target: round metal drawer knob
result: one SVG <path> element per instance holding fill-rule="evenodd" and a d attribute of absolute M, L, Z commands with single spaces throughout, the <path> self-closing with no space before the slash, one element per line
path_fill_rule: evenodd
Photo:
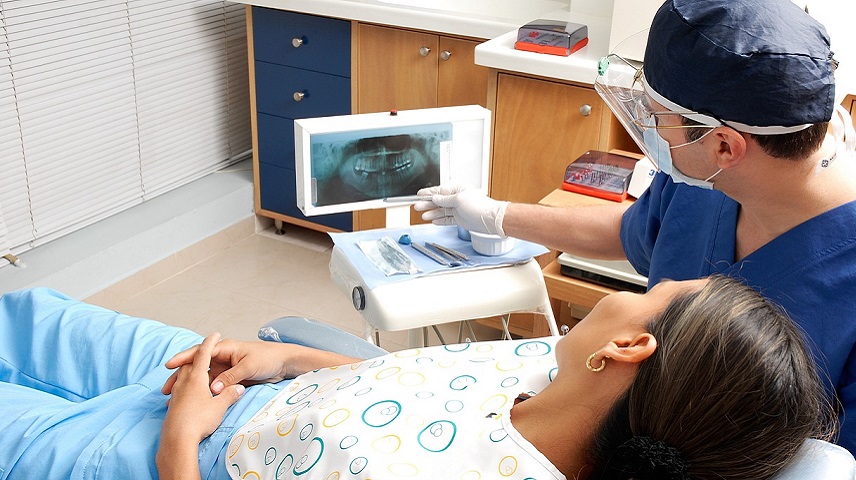
<path fill-rule="evenodd" d="M 589 104 L 585 104 L 580 107 L 579 111 L 582 116 L 589 116 L 592 112 L 592 108 Z"/>
<path fill-rule="evenodd" d="M 439 56 L 441 60 L 447 61 L 448 60 L 449 60 L 452 54 L 450 51 L 446 50 L 444 51 L 442 51 Z"/>
<path fill-rule="evenodd" d="M 292 44 L 294 48 L 299 48 L 304 42 L 304 40 L 305 39 L 296 37 L 292 39 Z"/>
<path fill-rule="evenodd" d="M 305 98 L 306 94 L 303 92 L 296 92 L 293 94 L 293 98 L 295 102 L 299 102 L 301 101 Z"/>
<path fill-rule="evenodd" d="M 431 50 L 430 48 L 426 46 L 422 46 L 419 50 L 419 52 L 420 56 L 425 57 L 426 57 L 430 54 Z"/>

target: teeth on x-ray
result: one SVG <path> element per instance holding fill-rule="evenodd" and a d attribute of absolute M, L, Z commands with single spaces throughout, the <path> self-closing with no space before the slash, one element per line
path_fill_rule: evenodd
<path fill-rule="evenodd" d="M 321 142 L 312 144 L 313 158 L 318 160 L 312 167 L 313 177 L 317 187 L 317 200 L 314 205 L 325 205 L 415 194 L 420 188 L 439 185 L 440 143 L 451 139 L 451 126 L 447 124 L 426 126 L 426 133 L 416 133 L 379 136 L 341 141 Z"/>

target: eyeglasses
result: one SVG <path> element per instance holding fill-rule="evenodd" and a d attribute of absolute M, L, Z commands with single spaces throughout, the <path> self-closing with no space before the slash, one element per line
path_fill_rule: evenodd
<path fill-rule="evenodd" d="M 631 120 L 633 124 L 641 128 L 670 129 L 693 128 L 706 128 L 713 129 L 717 127 L 694 122 L 689 125 L 682 123 L 685 118 L 682 113 L 666 110 L 656 110 L 649 96 L 643 92 L 634 97 L 634 116 Z M 664 125 L 660 121 L 660 117 L 670 117 L 677 118 L 677 122 L 671 121 Z"/>
<path fill-rule="evenodd" d="M 658 110 L 650 96 L 646 93 L 643 79 L 644 75 L 641 62 L 629 60 L 617 54 L 609 54 L 598 62 L 598 77 L 595 83 L 595 88 L 605 99 L 609 98 L 614 102 L 612 106 L 620 106 L 620 110 L 628 114 L 628 120 L 636 127 L 642 129 L 654 128 L 659 129 L 704 128 L 712 129 L 717 127 L 698 123 L 687 125 L 676 122 L 669 122 L 665 125 L 661 124 L 660 117 L 671 116 L 683 117 L 697 113 L 690 111 L 684 111 Z"/>

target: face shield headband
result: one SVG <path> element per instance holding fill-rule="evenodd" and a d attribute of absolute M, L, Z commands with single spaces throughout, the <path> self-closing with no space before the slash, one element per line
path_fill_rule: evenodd
<path fill-rule="evenodd" d="M 649 145 L 653 143 L 644 140 L 652 134 L 645 131 L 666 128 L 714 128 L 720 126 L 728 126 L 740 132 L 755 134 L 783 134 L 801 130 L 811 125 L 802 125 L 786 127 L 756 127 L 728 121 L 721 121 L 713 117 L 688 110 L 663 97 L 647 84 L 642 69 L 642 63 L 626 59 L 614 53 L 600 60 L 598 67 L 598 74 L 594 85 L 595 89 L 625 129 L 648 158 L 657 159 L 661 151 L 650 151 Z M 818 163 L 817 173 L 826 169 L 835 159 L 845 157 L 856 160 L 856 135 L 849 115 L 842 107 L 837 106 L 830 122 L 835 139 L 836 153 L 829 158 L 821 159 Z M 656 119 L 665 115 L 679 115 L 697 122 L 701 125 L 659 126 Z M 663 106 L 668 110 L 654 109 L 651 99 Z"/>
<path fill-rule="evenodd" d="M 641 62 L 635 62 L 614 54 L 601 59 L 598 66 L 598 74 L 594 85 L 597 92 L 645 155 L 652 160 L 658 158 L 660 152 L 650 151 L 651 141 L 646 142 L 646 138 L 654 134 L 657 129 L 715 128 L 724 124 L 712 117 L 685 109 L 670 102 L 649 88 L 645 81 Z M 659 125 L 658 119 L 668 115 L 685 117 L 696 122 L 696 125 L 675 125 L 673 121 L 671 125 Z M 668 110 L 655 106 L 652 99 L 669 108 Z"/>

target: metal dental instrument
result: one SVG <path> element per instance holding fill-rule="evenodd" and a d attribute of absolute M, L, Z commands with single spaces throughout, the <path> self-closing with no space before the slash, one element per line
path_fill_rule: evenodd
<path fill-rule="evenodd" d="M 453 267 L 460 266 L 462 263 L 455 261 L 450 261 L 444 258 L 425 247 L 414 242 L 415 243 L 410 243 L 412 247 L 427 257 L 442 265 L 449 267 Z"/>
<path fill-rule="evenodd" d="M 457 258 L 449 253 L 437 248 L 433 244 L 429 242 L 425 242 L 424 245 L 430 250 L 451 263 L 459 262 Z"/>
<path fill-rule="evenodd" d="M 432 242 L 427 244 L 428 246 L 434 248 L 434 249 L 449 255 L 459 260 L 466 261 L 470 260 L 469 256 L 461 252 L 446 246 Z"/>
<path fill-rule="evenodd" d="M 404 203 L 422 201 L 428 201 L 432 199 L 432 195 L 423 196 L 415 195 L 410 196 L 394 197 L 384 198 L 383 201 L 389 203 Z"/>

